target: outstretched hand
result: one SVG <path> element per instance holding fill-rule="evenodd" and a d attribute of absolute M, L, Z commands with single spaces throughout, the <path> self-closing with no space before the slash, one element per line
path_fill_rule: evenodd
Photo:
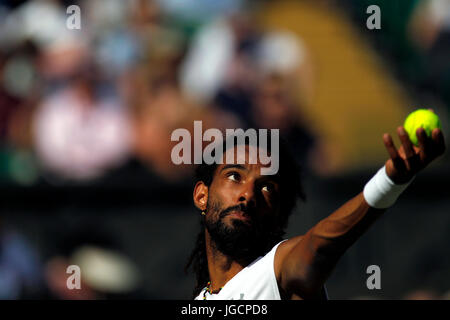
<path fill-rule="evenodd" d="M 386 132 L 383 136 L 383 140 L 390 157 L 386 162 L 386 173 L 393 182 L 397 184 L 402 184 L 408 182 L 411 178 L 435 159 L 442 155 L 445 150 L 445 144 L 443 134 L 441 130 L 436 128 L 432 132 L 431 137 L 428 137 L 424 129 L 422 128 L 417 129 L 416 133 L 419 143 L 419 147 L 414 146 L 404 128 L 401 126 L 396 129 L 401 142 L 401 147 L 397 150 L 394 144 L 391 136 Z"/>

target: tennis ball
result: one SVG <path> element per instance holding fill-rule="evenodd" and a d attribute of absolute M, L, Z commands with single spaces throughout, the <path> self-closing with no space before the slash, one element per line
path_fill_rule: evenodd
<path fill-rule="evenodd" d="M 427 136 L 431 137 L 432 130 L 436 128 L 441 128 L 440 120 L 438 116 L 433 112 L 427 109 L 418 109 L 408 115 L 404 123 L 404 127 L 409 136 L 412 143 L 417 146 L 419 145 L 417 136 L 416 135 L 416 130 L 421 127 L 426 131 Z"/>

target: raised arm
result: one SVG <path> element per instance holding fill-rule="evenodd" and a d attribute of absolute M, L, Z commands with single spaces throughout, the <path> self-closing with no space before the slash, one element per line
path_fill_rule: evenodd
<path fill-rule="evenodd" d="M 280 289 L 286 297 L 307 299 L 316 297 L 340 258 L 346 250 L 350 247 L 395 200 L 416 174 L 436 158 L 443 154 L 445 149 L 444 139 L 441 130 L 437 129 L 433 130 L 431 138 L 427 137 L 424 129 L 418 129 L 417 134 L 419 142 L 419 148 L 413 146 L 403 127 L 400 127 L 396 130 L 403 145 L 397 150 L 389 133 L 383 136 L 384 143 L 390 156 L 385 165 L 366 186 L 363 192 L 350 200 L 326 218 L 322 220 L 303 236 L 295 237 L 284 242 L 280 246 L 275 258 L 275 270 Z"/>

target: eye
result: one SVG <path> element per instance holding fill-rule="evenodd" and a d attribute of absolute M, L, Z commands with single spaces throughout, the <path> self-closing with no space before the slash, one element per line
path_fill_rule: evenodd
<path fill-rule="evenodd" d="M 228 179 L 229 179 L 236 182 L 239 182 L 241 178 L 240 174 L 239 174 L 236 172 L 231 172 L 227 175 Z"/>
<path fill-rule="evenodd" d="M 269 184 L 265 184 L 264 186 L 263 184 L 262 191 L 270 193 L 274 191 L 274 189 L 273 185 Z"/>

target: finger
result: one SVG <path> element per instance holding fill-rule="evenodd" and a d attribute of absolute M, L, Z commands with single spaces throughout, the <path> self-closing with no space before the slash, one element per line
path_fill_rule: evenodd
<path fill-rule="evenodd" d="M 419 147 L 419 153 L 420 159 L 423 164 L 425 164 L 432 160 L 431 158 L 432 156 L 430 150 L 432 146 L 432 142 L 430 138 L 427 135 L 424 129 L 419 127 L 416 131 L 417 139 L 418 137 Z"/>
<path fill-rule="evenodd" d="M 405 165 L 402 158 L 400 156 L 395 146 L 392 138 L 390 134 L 386 133 L 383 136 L 383 141 L 395 168 L 398 170 L 403 170 L 405 169 Z"/>
<path fill-rule="evenodd" d="M 405 130 L 402 126 L 401 126 L 397 128 L 397 132 L 403 147 L 405 153 L 406 159 L 412 158 L 415 154 L 411 140 L 410 140 L 408 135 Z"/>
<path fill-rule="evenodd" d="M 405 154 L 407 169 L 411 171 L 415 172 L 419 169 L 420 159 L 418 155 L 414 150 L 413 145 L 408 135 L 405 130 L 401 125 L 399 128 L 398 126 L 397 132 L 402 143 L 402 146 Z"/>
<path fill-rule="evenodd" d="M 428 110 L 434 113 L 435 113 L 433 109 L 431 108 L 428 109 Z"/>
<path fill-rule="evenodd" d="M 383 136 L 383 141 L 391 159 L 395 160 L 393 159 L 399 158 L 399 155 L 393 141 L 391 136 L 387 133 L 386 132 Z"/>
<path fill-rule="evenodd" d="M 432 136 L 433 148 L 437 157 L 441 155 L 445 152 L 446 147 L 445 146 L 445 142 L 442 130 L 435 128 L 432 132 Z"/>

